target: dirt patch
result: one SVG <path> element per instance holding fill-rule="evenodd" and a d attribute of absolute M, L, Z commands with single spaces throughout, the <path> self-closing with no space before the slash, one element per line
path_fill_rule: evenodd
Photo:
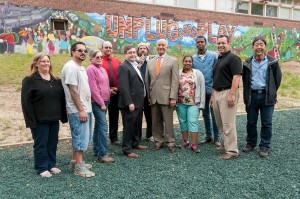
<path fill-rule="evenodd" d="M 19 85 L 0 85 L 0 105 L 1 109 L 0 114 L 0 145 L 32 141 L 32 137 L 29 129 L 25 127 L 25 124 L 22 112 L 20 101 L 21 97 L 20 96 Z M 296 108 L 300 108 L 300 99 L 295 99 L 278 96 L 278 102 L 276 105 L 276 109 Z M 296 74 L 300 76 L 300 63 L 291 61 L 281 64 L 282 71 L 287 71 Z M 60 132 L 58 137 L 63 138 L 70 137 L 70 130 L 68 124 L 61 124 Z M 244 107 L 242 99 L 242 89 L 240 89 L 240 95 L 238 107 L 238 112 L 244 112 Z M 119 129 L 121 132 L 122 128 L 121 117 L 119 117 Z M 178 123 L 176 112 L 174 112 L 174 123 Z M 143 122 L 143 127 L 145 127 L 145 122 Z"/>

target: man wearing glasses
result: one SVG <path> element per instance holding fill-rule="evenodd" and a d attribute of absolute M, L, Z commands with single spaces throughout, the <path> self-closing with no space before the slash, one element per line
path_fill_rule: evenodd
<path fill-rule="evenodd" d="M 110 88 L 111 92 L 110 103 L 108 107 L 109 119 L 109 137 L 112 144 L 115 145 L 121 146 L 121 142 L 118 139 L 118 125 L 119 117 L 118 98 L 119 94 L 117 84 L 118 86 L 117 75 L 117 70 L 121 62 L 117 59 L 112 56 L 112 46 L 111 42 L 107 41 L 104 41 L 102 46 L 103 58 L 102 66 L 107 72 L 109 80 Z"/>
<path fill-rule="evenodd" d="M 74 175 L 85 177 L 92 177 L 96 174 L 88 170 L 93 166 L 89 164 L 85 164 L 83 160 L 83 151 L 86 151 L 91 141 L 91 129 L 92 119 L 91 94 L 89 85 L 88 81 L 88 77 L 85 68 L 81 64 L 86 58 L 86 54 L 87 52 L 85 44 L 82 42 L 75 42 L 71 47 L 71 55 L 72 59 L 65 64 L 62 70 L 62 83 L 64 90 L 66 98 L 66 105 L 68 116 L 69 124 L 71 129 L 73 152 L 73 158 L 70 165 L 72 170 L 74 170 Z"/>

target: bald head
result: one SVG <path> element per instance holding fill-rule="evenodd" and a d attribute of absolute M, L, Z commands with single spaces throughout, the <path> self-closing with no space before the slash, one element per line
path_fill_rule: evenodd
<path fill-rule="evenodd" d="M 104 41 L 102 45 L 102 49 L 101 49 L 104 55 L 108 57 L 112 54 L 112 46 L 111 42 L 107 41 Z"/>
<path fill-rule="evenodd" d="M 156 48 L 159 56 L 161 56 L 165 54 L 168 48 L 168 42 L 164 39 L 160 39 L 157 41 Z"/>

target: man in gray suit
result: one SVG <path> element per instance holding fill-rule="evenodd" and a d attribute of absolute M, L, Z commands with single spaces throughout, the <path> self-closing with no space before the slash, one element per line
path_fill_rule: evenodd
<path fill-rule="evenodd" d="M 178 96 L 178 88 L 179 84 L 178 75 L 179 68 L 177 59 L 173 57 L 166 55 L 166 52 L 168 48 L 168 42 L 164 39 L 160 39 L 157 41 L 156 48 L 159 55 L 156 56 L 148 62 L 146 71 L 146 75 L 145 79 L 147 90 L 149 94 L 149 101 L 151 106 L 152 120 L 152 128 L 155 145 L 152 150 L 156 151 L 160 149 L 163 145 L 165 140 L 170 153 L 175 152 L 175 139 L 173 123 L 173 112 L 176 105 L 176 100 Z M 165 134 L 166 140 L 164 134 L 164 128 L 166 132 Z"/>

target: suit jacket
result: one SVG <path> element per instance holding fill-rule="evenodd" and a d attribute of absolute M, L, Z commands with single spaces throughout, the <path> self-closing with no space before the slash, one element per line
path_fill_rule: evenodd
<path fill-rule="evenodd" d="M 136 109 L 137 108 L 142 108 L 144 103 L 144 82 L 138 74 L 129 61 L 125 60 L 119 67 L 117 71 L 118 83 L 119 94 L 118 107 L 121 108 L 128 108 L 129 105 L 133 103 Z"/>
<path fill-rule="evenodd" d="M 169 105 L 171 99 L 177 99 L 178 95 L 179 79 L 179 68 L 177 59 L 166 54 L 161 64 L 160 71 L 157 77 L 156 74 L 156 68 L 157 56 L 153 58 L 148 62 L 146 70 L 146 75 L 145 80 L 146 84 L 147 92 L 151 101 L 151 105 L 156 103 L 164 105 Z"/>

